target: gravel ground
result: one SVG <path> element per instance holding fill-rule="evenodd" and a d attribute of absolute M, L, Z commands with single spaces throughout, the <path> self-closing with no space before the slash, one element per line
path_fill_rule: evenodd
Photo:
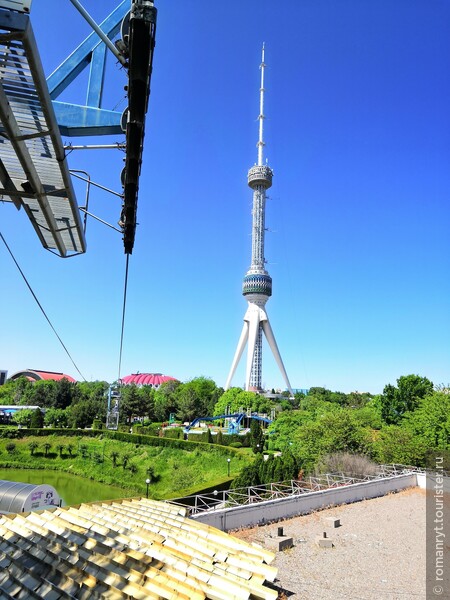
<path fill-rule="evenodd" d="M 278 579 L 274 583 L 285 592 L 280 594 L 280 598 L 317 600 L 406 600 L 425 599 L 425 492 L 417 487 L 383 497 L 328 509 L 274 524 L 231 532 L 234 536 L 269 547 L 277 536 L 278 527 L 282 526 L 285 536 L 293 537 L 294 547 L 277 553 L 273 565 L 278 568 Z M 321 536 L 325 530 L 335 545 L 331 548 L 319 548 L 316 543 L 316 536 Z M 337 528 L 324 524 L 324 518 L 331 516 L 340 519 L 341 526 Z"/>

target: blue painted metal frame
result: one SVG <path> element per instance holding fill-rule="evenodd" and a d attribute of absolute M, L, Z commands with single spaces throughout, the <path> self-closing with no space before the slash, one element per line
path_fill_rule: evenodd
<path fill-rule="evenodd" d="M 235 419 L 235 424 L 239 426 L 243 419 L 248 417 L 252 419 L 262 421 L 268 424 L 272 423 L 271 419 L 252 414 L 247 416 L 247 413 L 234 413 L 232 414 L 225 414 L 217 416 L 209 416 L 199 417 L 195 419 L 188 425 L 184 429 L 185 434 L 200 421 L 210 421 L 230 419 Z"/>
<path fill-rule="evenodd" d="M 56 70 L 47 78 L 47 82 L 61 134 L 71 136 L 114 135 L 123 133 L 121 127 L 122 112 L 110 111 L 101 108 L 101 104 L 106 60 L 106 45 L 100 41 L 96 33 L 92 32 Z M 87 93 L 86 106 L 61 102 L 55 100 L 76 78 L 90 63 L 91 66 Z M 131 0 L 122 0 L 121 4 L 99 25 L 102 30 L 111 40 L 118 33 L 122 20 L 130 9 Z"/>

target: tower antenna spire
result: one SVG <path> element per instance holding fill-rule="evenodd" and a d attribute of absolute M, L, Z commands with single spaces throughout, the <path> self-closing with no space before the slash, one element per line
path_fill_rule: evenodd
<path fill-rule="evenodd" d="M 263 137 L 263 126 L 265 117 L 264 112 L 264 72 L 266 66 L 264 60 L 265 48 L 265 44 L 263 41 L 262 50 L 262 60 L 260 66 L 261 74 L 260 97 L 260 110 L 258 118 L 259 122 L 259 139 L 257 144 L 258 150 L 258 166 L 263 166 L 263 149 L 265 144 Z"/>

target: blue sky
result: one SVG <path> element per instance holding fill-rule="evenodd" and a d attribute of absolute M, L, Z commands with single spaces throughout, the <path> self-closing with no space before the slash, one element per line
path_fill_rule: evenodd
<path fill-rule="evenodd" d="M 247 0 L 237 5 L 202 0 L 158 2 L 158 28 L 139 198 L 136 242 L 130 261 L 128 299 L 121 376 L 136 372 L 161 372 L 185 380 L 204 374 L 224 386 L 247 309 L 240 285 L 250 263 L 251 192 L 246 183 L 247 170 L 256 162 L 260 51 L 263 40 L 266 44 L 266 155 L 275 174 L 266 213 L 266 256 L 274 290 L 266 308 L 293 388 L 324 386 L 334 390 L 379 392 L 402 375 L 418 372 L 438 384 L 449 382 L 450 269 L 448 232 L 450 175 L 450 4 L 445 0 L 286 0 L 276 3 L 265 0 Z M 62 260 L 43 250 L 25 214 L 8 203 L 1 205 L 1 229 L 56 328 L 86 379 L 117 379 L 125 256 L 120 235 L 91 219 L 87 225 L 88 252 L 83 256 Z M 38 309 L 5 249 L 0 248 L 2 270 L 0 367 L 12 373 L 24 368 L 62 371 L 80 378 Z M 46 74 L 50 74 L 90 31 L 69 0 L 33 0 L 31 18 Z M 121 153 L 114 151 L 72 152 L 68 166 L 89 171 L 94 180 L 120 192 Z M 125 76 L 110 58 L 104 107 L 123 111 Z M 96 190 L 91 196 L 91 211 L 115 225 L 120 214 L 120 199 Z M 263 381 L 268 388 L 285 387 L 268 348 L 263 349 Z M 84 6 L 99 21 L 115 7 L 116 0 L 84 0 Z M 60 99 L 83 102 L 85 80 L 82 76 Z M 244 364 L 233 379 L 236 386 L 244 383 Z M 83 204 L 84 188 L 76 183 L 79 204 Z"/>

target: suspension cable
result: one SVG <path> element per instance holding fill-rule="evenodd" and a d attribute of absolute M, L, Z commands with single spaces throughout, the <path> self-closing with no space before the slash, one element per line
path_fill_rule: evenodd
<path fill-rule="evenodd" d="M 27 286 L 37 304 L 51 328 L 77 371 L 80 375 L 85 382 L 86 380 L 85 378 L 74 361 L 67 348 L 58 334 L 56 330 L 38 299 L 26 277 L 7 243 L 2 233 L 0 231 L 0 236 L 8 251 Z"/>
<path fill-rule="evenodd" d="M 126 307 L 127 291 L 128 279 L 129 257 L 129 253 L 127 253 L 126 256 L 125 279 L 124 284 L 123 305 L 122 314 L 121 335 L 120 342 L 119 360 L 118 369 L 118 381 L 120 382 L 121 369 L 122 355 L 123 344 L 124 330 L 125 317 Z"/>

